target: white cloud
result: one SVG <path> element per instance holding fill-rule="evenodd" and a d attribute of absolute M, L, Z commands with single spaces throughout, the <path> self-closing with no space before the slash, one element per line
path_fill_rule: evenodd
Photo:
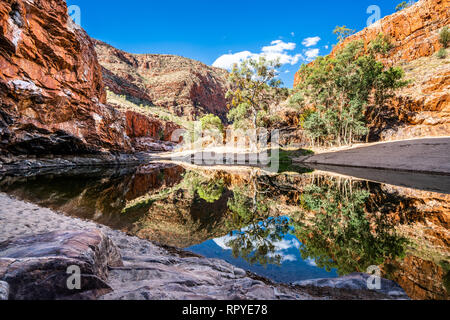
<path fill-rule="evenodd" d="M 310 49 L 306 51 L 305 52 L 306 60 L 309 61 L 311 61 L 315 59 L 319 54 L 320 50 L 318 49 Z"/>
<path fill-rule="evenodd" d="M 321 39 L 321 38 L 317 36 L 315 37 L 310 37 L 306 38 L 302 41 L 302 45 L 306 46 L 304 47 L 308 47 L 315 46 Z"/>
<path fill-rule="evenodd" d="M 270 46 L 266 46 L 262 48 L 262 52 L 267 53 L 282 53 L 285 51 L 291 51 L 295 49 L 296 48 L 296 44 L 291 42 L 290 43 L 286 43 L 281 40 L 274 40 L 276 41 L 272 41 Z"/>
<path fill-rule="evenodd" d="M 291 32 L 291 36 L 294 37 L 295 37 L 295 33 L 293 32 Z"/>
<path fill-rule="evenodd" d="M 329 46 L 327 45 L 325 45 L 325 49 L 329 49 Z"/>
<path fill-rule="evenodd" d="M 226 54 L 219 57 L 213 64 L 214 68 L 215 67 L 226 69 L 232 69 L 233 65 L 237 63 L 238 64 L 242 61 L 243 61 L 252 57 L 253 59 L 254 55 L 249 51 L 243 51 L 233 54 Z"/>
<path fill-rule="evenodd" d="M 270 46 L 265 46 L 262 48 L 260 53 L 253 53 L 249 51 L 245 51 L 239 52 L 232 54 L 226 54 L 219 57 L 213 64 L 213 66 L 229 70 L 232 69 L 233 65 L 240 62 L 250 58 L 257 59 L 262 56 L 271 61 L 279 60 L 282 65 L 287 64 L 294 65 L 298 63 L 300 59 L 305 59 L 301 54 L 296 54 L 294 55 L 288 52 L 296 49 L 296 44 L 292 42 L 287 43 L 281 40 L 276 40 L 271 42 Z"/>

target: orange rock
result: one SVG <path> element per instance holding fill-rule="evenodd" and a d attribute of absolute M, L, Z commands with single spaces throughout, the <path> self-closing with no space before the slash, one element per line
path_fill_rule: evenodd
<path fill-rule="evenodd" d="M 33 1 L 15 0 L 5 0 L 0 3 L 0 148 L 15 153 L 38 154 L 63 154 L 104 151 L 116 151 L 129 152 L 133 151 L 130 140 L 125 134 L 125 123 L 123 114 L 106 104 L 106 93 L 104 89 L 101 69 L 92 42 L 85 32 L 68 17 L 66 3 L 62 0 L 37 0 Z"/>

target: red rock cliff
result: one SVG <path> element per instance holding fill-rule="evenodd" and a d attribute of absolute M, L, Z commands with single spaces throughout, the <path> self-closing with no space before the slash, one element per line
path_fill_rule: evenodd
<path fill-rule="evenodd" d="M 124 115 L 107 105 L 101 70 L 92 42 L 85 32 L 68 17 L 66 3 L 62 0 L 1 0 L 0 5 L 0 150 L 21 154 L 66 154 L 99 151 L 132 151 L 130 140 L 125 134 L 125 120 Z"/>
<path fill-rule="evenodd" d="M 227 84 L 227 71 L 217 68 L 211 67 L 197 61 L 173 55 L 143 54 L 131 54 L 117 49 L 100 41 L 95 41 L 95 46 L 100 63 L 103 67 L 105 85 L 116 94 L 125 95 L 133 99 L 136 98 L 146 103 L 160 107 L 178 116 L 183 116 L 188 119 L 193 120 L 202 115 L 209 113 L 217 115 L 226 120 L 227 109 L 225 96 L 228 89 Z"/>

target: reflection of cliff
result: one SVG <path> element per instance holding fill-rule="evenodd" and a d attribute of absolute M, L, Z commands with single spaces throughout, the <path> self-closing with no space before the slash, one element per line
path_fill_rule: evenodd
<path fill-rule="evenodd" d="M 303 190 L 299 203 L 307 209 L 303 216 L 298 213 L 293 215 L 293 220 L 304 228 L 297 229 L 297 235 L 305 245 L 304 254 L 329 267 L 336 267 L 345 273 L 350 272 L 349 266 L 365 269 L 370 264 L 381 265 L 385 276 L 401 284 L 409 296 L 415 299 L 448 299 L 448 290 L 450 253 L 449 244 L 450 195 L 436 193 L 365 182 L 353 182 L 344 178 L 320 178 Z M 394 257 L 390 256 L 398 244 L 398 239 L 406 239 L 403 255 L 400 250 Z M 394 231 L 397 240 L 382 235 Z"/>
<path fill-rule="evenodd" d="M 387 263 L 383 268 L 388 277 L 401 285 L 410 296 L 416 299 L 450 299 L 450 293 L 449 279 L 450 263 L 450 195 L 415 190 L 398 187 L 382 186 L 382 192 L 372 194 L 375 203 L 389 203 L 388 197 L 399 199 L 394 207 L 385 206 L 383 214 L 394 222 L 399 233 L 411 240 L 406 258 L 399 261 Z"/>
<path fill-rule="evenodd" d="M 32 177 L 5 177 L 0 182 L 0 191 L 8 193 L 17 197 L 66 214 L 92 220 L 96 222 L 110 226 L 114 228 L 126 230 L 140 216 L 125 216 L 120 213 L 129 199 L 135 198 L 143 194 L 168 187 L 178 182 L 183 169 L 179 167 L 156 167 L 149 166 L 138 168 L 105 169 L 93 168 L 80 169 L 56 175 L 50 174 L 37 175 Z"/>

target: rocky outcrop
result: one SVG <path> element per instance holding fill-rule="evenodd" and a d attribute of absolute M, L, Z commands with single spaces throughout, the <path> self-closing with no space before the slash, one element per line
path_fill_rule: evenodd
<path fill-rule="evenodd" d="M 180 126 L 172 122 L 162 121 L 156 118 L 151 118 L 138 112 L 126 111 L 125 115 L 126 117 L 126 131 L 128 136 L 132 139 L 132 143 L 135 149 L 141 151 L 171 151 L 176 144 L 182 141 L 176 137 L 171 135 L 177 130 L 182 128 Z"/>
<path fill-rule="evenodd" d="M 372 139 L 385 141 L 428 136 L 450 136 L 450 73 L 449 64 L 450 58 L 442 59 L 437 58 L 435 54 L 441 47 L 439 40 L 439 33 L 443 27 L 450 24 L 450 13 L 448 0 L 421 0 L 412 6 L 384 18 L 367 28 L 349 37 L 345 41 L 334 48 L 332 55 L 351 41 L 362 40 L 366 47 L 381 33 L 389 37 L 393 44 L 393 48 L 386 57 L 379 57 L 387 66 L 401 66 L 406 72 L 406 79 L 411 81 L 409 86 L 399 91 L 396 96 L 381 109 L 372 110 L 367 116 L 371 125 Z M 298 74 L 296 74 L 294 87 L 301 81 Z"/>
<path fill-rule="evenodd" d="M 125 134 L 125 123 L 123 115 L 112 107 L 107 105 L 101 70 L 92 42 L 88 35 L 68 17 L 66 3 L 62 0 L 38 0 L 34 1 L 14 0 L 7 0 L 0 2 L 0 148 L 14 154 L 27 154 L 31 155 L 89 153 L 103 151 L 114 151 L 129 152 L 133 151 L 130 141 Z"/>
<path fill-rule="evenodd" d="M 225 95 L 227 91 L 227 71 L 208 66 L 196 61 L 178 56 L 150 54 L 131 54 L 117 49 L 100 41 L 95 41 L 95 46 L 100 63 L 103 68 L 103 74 L 105 85 L 116 94 L 139 100 L 147 104 L 157 106 L 168 110 L 173 114 L 193 120 L 202 115 L 210 113 L 217 115 L 224 119 L 227 111 Z"/>
<path fill-rule="evenodd" d="M 97 230 L 88 231 L 74 231 L 54 232 L 41 235 L 34 235 L 5 242 L 0 244 L 0 279 L 7 282 L 10 287 L 10 300 L 38 300 L 80 298 L 95 298 L 112 290 L 106 282 L 108 278 L 108 267 L 119 267 L 123 265 L 120 254 L 109 238 Z M 80 276 L 79 282 L 74 278 L 72 283 L 70 277 L 73 273 Z"/>

